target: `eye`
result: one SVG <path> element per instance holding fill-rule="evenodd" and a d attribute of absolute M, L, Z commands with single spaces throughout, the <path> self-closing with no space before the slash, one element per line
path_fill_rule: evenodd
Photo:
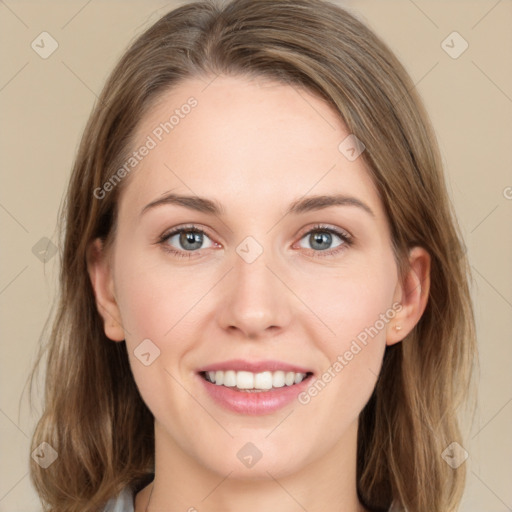
<path fill-rule="evenodd" d="M 176 228 L 169 232 L 163 234 L 158 241 L 166 251 L 178 257 L 191 257 L 202 249 L 212 248 L 215 244 L 203 230 L 193 225 Z M 351 235 L 344 231 L 339 229 L 322 225 L 317 225 L 302 236 L 300 241 L 306 241 L 307 245 L 300 244 L 300 247 L 312 251 L 313 257 L 320 257 L 333 256 L 351 246 L 353 242 Z M 202 245 L 207 241 L 207 245 Z"/>
<path fill-rule="evenodd" d="M 192 252 L 213 247 L 213 243 L 204 231 L 194 226 L 177 228 L 161 236 L 159 242 L 164 248 L 165 250 L 178 256 L 187 257 L 192 256 Z M 209 244 L 205 246 L 203 245 L 205 241 L 209 241 Z"/>
<path fill-rule="evenodd" d="M 305 240 L 307 245 L 305 246 L 300 243 L 300 247 L 312 250 L 314 256 L 321 257 L 334 255 L 344 250 L 352 244 L 352 237 L 348 233 L 334 228 L 321 225 L 317 225 L 306 233 L 301 239 L 301 241 Z"/>

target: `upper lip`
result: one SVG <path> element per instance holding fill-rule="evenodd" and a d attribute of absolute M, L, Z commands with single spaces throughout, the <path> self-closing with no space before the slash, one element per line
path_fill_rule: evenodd
<path fill-rule="evenodd" d="M 246 371 L 254 373 L 258 373 L 266 371 L 280 371 L 300 373 L 312 373 L 312 371 L 304 367 L 297 365 L 275 360 L 248 361 L 241 359 L 234 359 L 226 361 L 211 364 L 200 368 L 197 372 L 220 371 L 230 370 L 237 371 Z"/>

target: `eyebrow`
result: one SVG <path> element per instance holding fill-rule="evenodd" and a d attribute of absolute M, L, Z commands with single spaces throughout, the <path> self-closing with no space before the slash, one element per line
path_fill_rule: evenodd
<path fill-rule="evenodd" d="M 350 206 L 357 207 L 369 214 L 370 216 L 375 217 L 375 214 L 369 206 L 360 200 L 354 197 L 341 194 L 333 195 L 318 195 L 301 198 L 292 202 L 285 213 L 285 215 L 292 214 L 300 214 L 323 209 L 334 206 Z M 164 193 L 162 197 L 151 202 L 142 209 L 140 215 L 158 206 L 165 205 L 178 205 L 199 212 L 217 216 L 223 216 L 225 211 L 222 205 L 218 202 L 214 200 L 202 197 L 196 196 L 181 195 L 173 193 Z"/>

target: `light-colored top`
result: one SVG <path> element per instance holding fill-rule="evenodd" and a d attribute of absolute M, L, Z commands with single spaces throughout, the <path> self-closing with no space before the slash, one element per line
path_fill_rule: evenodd
<path fill-rule="evenodd" d="M 125 487 L 118 496 L 109 500 L 102 512 L 134 512 L 134 493 L 129 487 Z"/>
<path fill-rule="evenodd" d="M 122 491 L 117 497 L 109 500 L 102 512 L 134 512 L 134 499 L 135 497 L 133 491 L 129 487 L 125 487 Z M 402 509 L 393 504 L 392 505 L 389 510 L 389 512 L 402 512 Z"/>

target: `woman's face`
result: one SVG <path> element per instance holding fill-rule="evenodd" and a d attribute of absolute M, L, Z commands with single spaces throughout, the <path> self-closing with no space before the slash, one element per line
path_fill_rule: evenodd
<path fill-rule="evenodd" d="M 142 396 L 155 418 L 157 445 L 181 454 L 182 458 L 224 475 L 247 477 L 282 476 L 346 448 L 354 443 L 358 416 L 374 389 L 386 344 L 392 342 L 396 301 L 401 297 L 386 215 L 368 172 L 347 129 L 327 104 L 304 90 L 268 81 L 219 76 L 212 81 L 188 80 L 163 95 L 139 125 L 129 175 L 119 203 L 118 229 L 111 254 L 110 286 L 114 302 L 108 314 L 119 319 L 123 329 L 106 321 L 106 332 L 111 339 L 126 340 L 133 375 Z M 229 372 L 225 384 L 206 382 L 201 370 Z M 267 391 L 241 391 L 231 385 L 250 388 L 255 382 L 260 387 L 275 386 Z M 301 372 L 309 375 L 302 383 L 290 385 Z"/>

